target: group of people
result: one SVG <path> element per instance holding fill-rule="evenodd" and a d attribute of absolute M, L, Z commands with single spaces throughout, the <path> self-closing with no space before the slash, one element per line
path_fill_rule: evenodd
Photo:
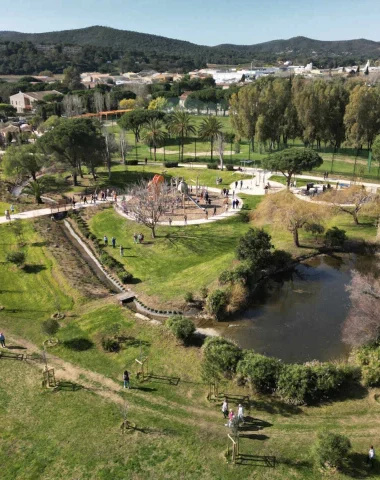
<path fill-rule="evenodd" d="M 329 177 L 329 173 L 330 172 L 326 171 L 325 170 L 323 178 L 326 179 Z"/>
<path fill-rule="evenodd" d="M 235 199 L 232 201 L 232 205 L 233 209 L 238 208 L 240 203 L 239 199 Z"/>
<path fill-rule="evenodd" d="M 116 238 L 113 236 L 111 239 L 111 244 L 114 249 L 116 246 Z M 108 243 L 108 237 L 105 235 L 104 234 L 103 241 L 104 239 L 104 243 L 107 247 Z"/>
<path fill-rule="evenodd" d="M 237 420 L 238 423 L 244 423 L 244 409 L 241 403 L 238 406 L 237 416 L 232 409 L 229 409 L 228 401 L 227 398 L 225 398 L 222 405 L 222 411 L 224 418 L 224 419 L 228 419 L 228 423 L 224 425 L 231 428 Z"/>
<path fill-rule="evenodd" d="M 143 243 L 144 239 L 144 235 L 141 233 L 138 234 L 136 233 L 133 234 L 134 243 L 139 243 L 139 244 Z"/>
<path fill-rule="evenodd" d="M 240 180 L 240 189 L 244 188 L 243 187 L 243 180 Z M 237 190 L 239 183 L 239 181 L 235 181 L 235 187 Z"/>

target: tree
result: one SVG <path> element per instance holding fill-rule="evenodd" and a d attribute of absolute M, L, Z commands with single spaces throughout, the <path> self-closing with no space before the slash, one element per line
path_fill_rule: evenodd
<path fill-rule="evenodd" d="M 38 139 L 38 144 L 44 152 L 54 156 L 57 160 L 70 168 L 73 176 L 74 186 L 78 185 L 77 177 L 81 170 L 82 165 L 86 165 L 93 170 L 95 165 L 100 165 L 103 161 L 106 149 L 105 141 L 98 126 L 94 122 L 89 119 L 77 118 L 79 119 L 64 119 L 54 128 Z"/>
<path fill-rule="evenodd" d="M 195 126 L 191 122 L 191 117 L 186 111 L 176 110 L 170 117 L 168 123 L 168 129 L 170 133 L 176 135 L 179 140 L 179 159 L 183 161 L 184 145 L 184 138 L 190 134 L 195 134 L 196 132 Z"/>
<path fill-rule="evenodd" d="M 276 390 L 277 381 L 282 365 L 281 360 L 257 354 L 252 351 L 247 351 L 237 367 L 237 372 L 247 379 L 250 383 L 253 390 L 257 392 L 264 393 L 268 392 L 272 393 Z"/>
<path fill-rule="evenodd" d="M 238 363 L 242 356 L 242 351 L 236 344 L 229 340 L 219 337 L 208 337 L 206 340 L 202 348 L 203 357 L 202 364 L 202 376 L 205 381 L 213 381 L 218 380 L 224 376 L 231 377 L 231 375 L 235 373 Z"/>
<path fill-rule="evenodd" d="M 122 99 L 119 104 L 120 109 L 123 109 L 132 110 L 136 108 L 136 100 L 134 99 Z"/>
<path fill-rule="evenodd" d="M 17 111 L 16 108 L 9 104 L 4 103 L 0 103 L 0 116 L 7 117 L 13 116 L 15 115 Z"/>
<path fill-rule="evenodd" d="M 28 194 L 33 195 L 37 204 L 42 204 L 42 197 L 41 199 L 42 192 L 42 188 L 40 182 L 37 180 L 31 182 L 25 187 L 24 191 Z"/>
<path fill-rule="evenodd" d="M 68 117 L 77 116 L 82 114 L 84 110 L 83 100 L 81 96 L 75 95 L 65 95 L 65 96 L 62 102 L 63 110 L 64 111 L 66 116 Z"/>
<path fill-rule="evenodd" d="M 378 162 L 378 175 L 379 177 L 380 169 L 380 135 L 377 135 L 372 145 L 372 155 L 374 160 Z"/>
<path fill-rule="evenodd" d="M 348 455 L 351 448 L 350 440 L 344 435 L 324 431 L 319 433 L 316 443 L 314 446 L 314 454 L 317 465 L 324 467 L 340 469 L 344 466 L 348 459 Z"/>
<path fill-rule="evenodd" d="M 271 243 L 271 236 L 263 230 L 250 228 L 247 233 L 240 238 L 237 250 L 237 256 L 238 260 L 244 261 L 246 260 L 252 263 L 257 268 L 261 269 L 267 266 L 271 257 L 271 249 L 274 247 Z"/>
<path fill-rule="evenodd" d="M 372 87 L 365 84 L 359 84 L 351 92 L 344 119 L 346 130 L 346 135 L 348 143 L 357 149 L 361 149 L 365 145 L 370 149 L 375 138 L 380 132 L 380 124 L 378 120 L 380 112 L 380 90 L 379 86 Z"/>
<path fill-rule="evenodd" d="M 151 100 L 151 101 L 148 106 L 148 110 L 164 110 L 167 104 L 167 99 L 162 97 L 158 97 L 155 99 Z"/>
<path fill-rule="evenodd" d="M 59 322 L 55 319 L 49 319 L 45 321 L 44 321 L 41 326 L 43 333 L 44 333 L 50 337 L 50 339 L 56 335 L 60 327 Z"/>
<path fill-rule="evenodd" d="M 3 166 L 4 172 L 7 176 L 14 175 L 31 175 L 34 181 L 36 181 L 36 175 L 41 169 L 46 162 L 46 158 L 42 153 L 38 151 L 36 144 L 25 144 L 27 145 L 15 146 L 11 146 L 7 149 L 3 159 Z"/>
<path fill-rule="evenodd" d="M 119 134 L 119 152 L 121 156 L 122 160 L 125 165 L 126 162 L 126 156 L 129 150 L 129 146 L 128 144 L 126 132 L 125 130 L 121 128 Z"/>
<path fill-rule="evenodd" d="M 193 321 L 186 317 L 179 315 L 175 315 L 168 318 L 166 322 L 166 325 L 169 329 L 177 338 L 183 342 L 185 342 L 192 336 L 196 329 Z"/>
<path fill-rule="evenodd" d="M 119 127 L 125 130 L 130 130 L 134 133 L 136 142 L 140 141 L 140 133 L 144 125 L 148 120 L 149 118 L 153 118 L 154 114 L 160 112 L 149 112 L 143 109 L 137 109 L 126 113 L 122 115 L 118 122 Z"/>
<path fill-rule="evenodd" d="M 156 230 L 157 225 L 164 214 L 172 204 L 172 198 L 169 187 L 163 183 L 150 184 L 145 181 L 143 181 L 138 184 L 133 185 L 129 188 L 127 193 L 130 197 L 130 199 L 122 208 L 126 211 L 133 214 L 137 222 L 144 225 L 151 230 L 152 238 L 155 238 Z"/>
<path fill-rule="evenodd" d="M 358 216 L 362 209 L 369 203 L 375 200 L 376 195 L 369 192 L 363 187 L 358 185 L 354 185 L 350 187 L 340 190 L 333 190 L 325 192 L 323 196 L 323 200 L 333 204 L 336 209 L 347 214 L 351 215 L 356 225 L 359 225 L 359 220 Z"/>
<path fill-rule="evenodd" d="M 263 167 L 268 170 L 281 172 L 286 177 L 287 183 L 287 187 L 290 188 L 292 176 L 296 174 L 301 174 L 305 171 L 310 171 L 314 168 L 321 166 L 324 160 L 314 150 L 307 148 L 303 149 L 297 148 L 290 148 L 285 150 L 274 153 L 263 159 Z"/>
<path fill-rule="evenodd" d="M 80 74 L 79 74 L 78 70 L 74 67 L 71 66 L 63 70 L 64 76 L 62 80 L 62 85 L 70 90 L 80 90 L 84 88 L 84 86 L 81 82 Z"/>
<path fill-rule="evenodd" d="M 322 223 L 322 218 L 325 218 L 328 213 L 324 208 L 323 215 L 319 206 L 296 198 L 293 194 L 288 191 L 284 191 L 276 194 L 266 196 L 253 213 L 252 218 L 266 223 L 271 222 L 275 228 L 285 228 L 292 234 L 294 245 L 300 247 L 299 236 L 299 230 L 308 224 L 315 223 Z"/>
<path fill-rule="evenodd" d="M 167 135 L 167 133 L 163 129 L 163 122 L 155 118 L 151 118 L 145 125 L 142 134 L 142 139 L 151 147 L 153 147 L 154 153 L 154 161 L 156 161 L 156 151 L 158 146 L 163 142 Z"/>
<path fill-rule="evenodd" d="M 215 138 L 222 133 L 222 129 L 223 127 L 220 121 L 214 116 L 210 116 L 204 119 L 203 119 L 199 127 L 198 132 L 199 136 L 203 139 L 209 139 L 211 146 L 211 162 L 213 159 L 213 147 Z"/>
<path fill-rule="evenodd" d="M 101 91 L 97 90 L 96 90 L 93 95 L 94 101 L 95 109 L 97 113 L 102 112 L 104 109 L 104 96 Z"/>
<path fill-rule="evenodd" d="M 346 240 L 347 240 L 347 236 L 345 230 L 339 229 L 339 228 L 335 226 L 330 229 L 327 230 L 325 236 L 325 244 L 329 247 L 343 247 Z"/>
<path fill-rule="evenodd" d="M 356 347 L 377 342 L 380 338 L 380 318 L 379 314 L 380 308 L 380 277 L 376 277 L 374 273 L 366 274 L 362 274 L 355 270 L 352 274 L 351 282 L 347 288 L 350 296 L 351 305 L 349 313 L 343 327 L 343 341 L 352 347 Z"/>

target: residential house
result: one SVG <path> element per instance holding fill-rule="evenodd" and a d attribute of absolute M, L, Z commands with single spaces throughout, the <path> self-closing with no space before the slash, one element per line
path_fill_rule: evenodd
<path fill-rule="evenodd" d="M 34 110 L 34 104 L 40 101 L 42 101 L 45 96 L 51 94 L 55 94 L 62 95 L 62 93 L 55 90 L 50 91 L 28 92 L 20 92 L 14 95 L 10 96 L 10 104 L 15 107 L 18 113 L 23 113 L 30 112 Z"/>

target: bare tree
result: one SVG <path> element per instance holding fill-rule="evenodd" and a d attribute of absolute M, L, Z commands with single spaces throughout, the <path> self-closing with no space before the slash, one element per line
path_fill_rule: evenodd
<path fill-rule="evenodd" d="M 77 95 L 66 95 L 63 100 L 63 107 L 66 117 L 70 117 L 82 114 L 84 109 L 83 105 L 82 98 Z"/>
<path fill-rule="evenodd" d="M 156 183 L 143 181 L 138 184 L 133 185 L 128 192 L 130 198 L 122 207 L 126 213 L 132 213 L 134 216 L 137 222 L 144 225 L 151 230 L 152 238 L 155 238 L 156 232 L 156 227 L 165 212 L 169 210 L 173 202 L 169 187 L 164 183 Z"/>
<path fill-rule="evenodd" d="M 112 153 L 114 153 L 118 151 L 118 146 L 115 139 L 115 135 L 111 133 L 109 133 L 107 129 L 103 129 L 102 132 L 103 136 L 105 140 L 105 151 L 104 153 L 105 157 L 105 161 L 108 171 L 108 177 L 110 180 L 111 176 L 111 167 Z"/>
<path fill-rule="evenodd" d="M 216 149 L 219 155 L 220 161 L 220 167 L 222 171 L 224 167 L 224 149 L 225 145 L 223 133 L 222 135 L 221 133 L 217 135 L 216 140 Z"/>
<path fill-rule="evenodd" d="M 374 200 L 374 195 L 366 190 L 367 189 L 363 186 L 354 185 L 346 189 L 340 190 L 332 190 L 326 193 L 321 197 L 324 201 L 332 203 L 337 210 L 348 214 L 352 216 L 355 223 L 357 226 L 359 222 L 358 216 L 363 207 Z"/>
<path fill-rule="evenodd" d="M 111 110 L 111 97 L 110 92 L 106 92 L 104 96 L 104 102 L 106 110 L 109 111 Z"/>
<path fill-rule="evenodd" d="M 121 155 L 122 160 L 125 165 L 126 162 L 126 156 L 129 150 L 129 146 L 127 140 L 126 132 L 124 129 L 120 129 L 119 138 L 119 151 Z"/>
<path fill-rule="evenodd" d="M 104 98 L 103 94 L 99 91 L 95 91 L 94 96 L 94 101 L 95 109 L 97 113 L 102 112 L 104 109 Z"/>
<path fill-rule="evenodd" d="M 349 345 L 355 347 L 371 343 L 380 339 L 380 277 L 377 277 L 373 274 L 363 275 L 354 270 L 350 285 L 346 287 L 350 294 L 351 308 L 343 327 L 343 341 Z"/>

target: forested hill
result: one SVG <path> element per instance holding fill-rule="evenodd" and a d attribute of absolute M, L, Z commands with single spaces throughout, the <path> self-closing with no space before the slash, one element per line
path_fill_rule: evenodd
<path fill-rule="evenodd" d="M 276 64 L 280 61 L 290 60 L 296 63 L 304 64 L 311 61 L 317 66 L 327 68 L 339 65 L 349 65 L 380 59 L 380 42 L 362 39 L 343 41 L 320 41 L 302 37 L 296 37 L 286 40 L 278 40 L 252 45 L 244 45 L 224 44 L 211 47 L 149 34 L 120 30 L 99 26 L 87 28 L 34 34 L 4 31 L 0 33 L 0 74 L 36 74 L 39 70 L 48 69 L 58 73 L 68 65 L 73 64 L 82 70 L 98 69 L 108 71 L 113 68 L 119 71 L 137 71 L 147 68 L 159 70 L 188 71 L 194 68 L 205 67 L 206 63 L 221 64 L 238 64 L 254 62 L 256 66 Z"/>

